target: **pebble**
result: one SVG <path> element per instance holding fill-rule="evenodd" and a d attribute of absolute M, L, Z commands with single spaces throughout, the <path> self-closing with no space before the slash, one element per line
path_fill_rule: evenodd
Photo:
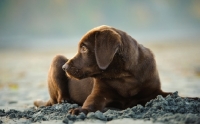
<path fill-rule="evenodd" d="M 69 121 L 68 118 L 65 118 L 63 121 L 63 123 L 68 124 Z"/>
<path fill-rule="evenodd" d="M 181 123 L 185 124 L 190 123 L 200 123 L 200 99 L 194 100 L 186 98 L 182 98 L 178 96 L 178 92 L 174 92 L 171 96 L 169 95 L 165 98 L 159 95 L 154 99 L 150 101 L 144 106 L 138 105 L 134 107 L 125 109 L 126 110 L 113 110 L 109 109 L 105 112 L 103 113 L 99 111 L 93 112 L 88 113 L 87 116 L 83 113 L 81 113 L 77 116 L 69 114 L 68 112 L 70 109 L 80 107 L 76 104 L 63 103 L 61 104 L 56 104 L 52 106 L 40 107 L 36 109 L 36 108 L 32 107 L 26 110 L 22 111 L 11 109 L 5 112 L 5 110 L 0 110 L 0 117 L 4 117 L 4 116 L 8 117 L 11 119 L 19 118 L 17 119 L 24 118 L 25 118 L 31 121 L 29 122 L 37 122 L 53 120 L 63 120 L 63 123 L 68 124 L 70 124 L 76 121 L 79 121 L 87 119 L 98 119 L 104 121 L 109 121 L 117 119 L 128 118 L 136 119 L 151 120 L 154 122 L 171 123 Z M 0 124 L 3 122 L 1 121 L 0 120 Z"/>

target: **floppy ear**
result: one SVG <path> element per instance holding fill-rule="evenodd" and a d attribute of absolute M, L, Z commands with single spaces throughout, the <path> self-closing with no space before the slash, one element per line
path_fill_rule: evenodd
<path fill-rule="evenodd" d="M 100 31 L 96 33 L 95 40 L 95 54 L 97 63 L 100 69 L 104 69 L 105 70 L 109 65 L 112 61 L 115 54 L 119 48 L 119 47 L 121 43 L 121 39 L 120 35 L 116 32 L 110 29 L 105 29 L 107 30 Z"/>

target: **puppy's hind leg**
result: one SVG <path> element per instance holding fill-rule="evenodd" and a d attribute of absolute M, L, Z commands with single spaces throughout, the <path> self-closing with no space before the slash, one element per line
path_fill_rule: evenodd
<path fill-rule="evenodd" d="M 55 56 L 53 60 L 49 71 L 48 78 L 48 85 L 50 96 L 53 101 L 56 101 L 56 103 L 61 103 L 63 101 L 70 101 L 68 85 L 69 79 L 66 74 L 66 73 L 62 68 L 62 67 L 68 60 L 68 59 L 61 55 L 56 55 L 58 56 Z M 55 104 L 54 102 L 53 104 Z"/>
<path fill-rule="evenodd" d="M 63 101 L 70 101 L 68 85 L 68 81 L 69 81 L 67 76 L 66 75 L 65 71 L 62 70 L 62 66 L 68 61 L 64 56 L 58 55 L 56 56 L 55 56 L 51 64 L 48 75 L 48 87 L 49 91 L 50 99 L 49 101 L 45 102 L 41 100 L 36 100 L 34 103 L 34 105 L 38 107 L 41 106 L 50 106 L 57 103 L 61 103 Z"/>

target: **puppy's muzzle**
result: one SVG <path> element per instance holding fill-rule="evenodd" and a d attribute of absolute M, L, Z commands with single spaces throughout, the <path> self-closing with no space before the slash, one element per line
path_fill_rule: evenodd
<path fill-rule="evenodd" d="M 66 71 L 67 71 L 67 70 L 69 66 L 66 62 L 62 67 L 63 70 Z"/>

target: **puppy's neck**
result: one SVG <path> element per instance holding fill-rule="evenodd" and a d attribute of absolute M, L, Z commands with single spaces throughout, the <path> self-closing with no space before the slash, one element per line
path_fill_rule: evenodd
<path fill-rule="evenodd" d="M 117 53 L 118 55 L 119 53 L 120 59 L 122 59 L 124 62 L 124 67 L 125 65 L 124 69 L 128 71 L 133 71 L 135 66 L 137 65 L 139 56 L 138 47 L 140 47 L 140 44 L 137 43 L 137 41 L 127 34 L 124 35 L 128 35 L 123 39 L 122 40 L 122 45 Z"/>

